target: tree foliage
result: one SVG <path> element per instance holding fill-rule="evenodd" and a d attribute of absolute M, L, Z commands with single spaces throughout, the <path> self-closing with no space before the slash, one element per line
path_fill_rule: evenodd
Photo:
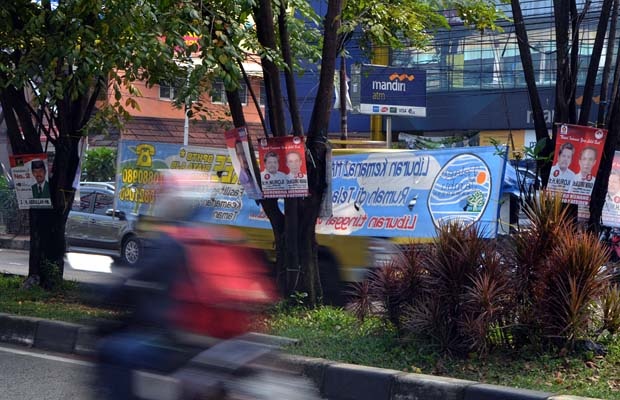
<path fill-rule="evenodd" d="M 206 75 L 219 77 L 225 84 L 235 126 L 244 125 L 243 113 L 235 97 L 240 80 L 245 79 L 241 63 L 248 58 L 258 58 L 262 64 L 268 111 L 266 136 L 284 136 L 290 132 L 306 138 L 308 173 L 310 196 L 302 199 L 285 199 L 283 211 L 274 198 L 260 202 L 272 225 L 276 245 L 278 281 L 284 292 L 290 294 L 296 291 L 308 293 L 309 303 L 316 304 L 322 292 L 317 263 L 317 247 L 314 228 L 327 184 L 326 170 L 328 125 L 332 104 L 334 73 L 336 69 L 336 59 L 354 32 L 360 34 L 360 46 L 369 51 L 374 45 L 404 46 L 424 46 L 435 28 L 448 26 L 443 10 L 449 7 L 466 22 L 480 29 L 493 28 L 500 13 L 495 9 L 495 2 L 486 0 L 379 2 L 344 2 L 340 0 L 327 0 L 324 16 L 317 16 L 311 5 L 319 4 L 298 0 L 260 0 L 255 3 L 221 0 L 207 4 L 201 2 L 201 35 L 200 47 L 202 63 L 195 68 L 189 80 L 197 82 Z M 308 67 L 314 68 L 313 62 L 320 71 L 313 111 L 309 121 L 302 121 L 296 101 L 295 86 L 295 74 Z M 286 109 L 283 98 L 286 91 L 288 100 Z"/>
<path fill-rule="evenodd" d="M 183 72 L 177 61 L 187 58 L 186 48 L 181 33 L 191 32 L 191 22 L 196 14 L 188 1 L 79 0 L 73 1 L 60 0 L 54 3 L 50 1 L 15 0 L 4 4 L 0 12 L 0 102 L 7 126 L 9 141 L 14 154 L 42 153 L 41 138 L 53 146 L 55 152 L 53 174 L 50 179 L 52 210 L 30 210 L 31 238 L 29 274 L 36 282 L 42 265 L 55 264 L 63 271 L 65 221 L 73 201 L 74 191 L 72 186 L 79 162 L 78 150 L 80 140 L 104 121 L 112 121 L 118 125 L 127 114 L 127 109 L 136 105 L 131 97 L 121 103 L 121 91 L 124 86 L 134 95 L 140 95 L 132 83 L 140 80 L 152 85 L 161 80 L 170 80 Z M 106 97 L 109 90 L 114 96 L 114 101 L 108 103 L 97 101 Z M 48 286 L 46 276 L 41 276 L 41 285 Z"/>
<path fill-rule="evenodd" d="M 86 151 L 86 152 L 82 160 L 81 169 L 81 179 L 84 181 L 101 182 L 112 181 L 115 179 L 116 171 L 116 166 L 117 150 L 105 147 L 97 147 Z"/>

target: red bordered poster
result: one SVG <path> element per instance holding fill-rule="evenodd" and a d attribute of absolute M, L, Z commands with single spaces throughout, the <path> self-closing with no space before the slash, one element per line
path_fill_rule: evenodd
<path fill-rule="evenodd" d="M 40 208 L 52 208 L 49 181 L 47 153 L 40 154 L 33 154 L 13 155 L 9 157 L 12 175 L 14 180 L 17 200 L 19 209 Z"/>
<path fill-rule="evenodd" d="M 565 124 L 558 124 L 555 153 L 547 187 L 549 191 L 561 193 L 564 203 L 575 204 L 585 206 L 589 204 L 591 194 L 599 167 L 605 141 L 607 134 L 607 130 L 598 128 Z"/>
<path fill-rule="evenodd" d="M 263 194 L 265 198 L 283 198 L 304 197 L 309 194 L 305 153 L 305 145 L 302 137 L 296 136 L 285 136 L 287 137 L 264 138 L 259 140 L 259 150 L 261 177 L 261 182 L 263 190 Z"/>

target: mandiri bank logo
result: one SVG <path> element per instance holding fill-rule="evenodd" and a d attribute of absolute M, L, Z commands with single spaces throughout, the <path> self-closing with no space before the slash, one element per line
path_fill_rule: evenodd
<path fill-rule="evenodd" d="M 416 77 L 412 74 L 402 74 L 394 73 L 389 76 L 389 80 L 392 81 L 397 80 L 402 82 L 404 81 L 408 81 L 410 82 L 414 80 L 415 78 Z"/>

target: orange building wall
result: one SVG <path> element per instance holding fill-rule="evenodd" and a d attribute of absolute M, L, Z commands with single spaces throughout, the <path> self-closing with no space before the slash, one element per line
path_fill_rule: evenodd
<path fill-rule="evenodd" d="M 159 84 L 149 88 L 142 82 L 135 82 L 134 86 L 141 92 L 142 97 L 134 97 L 140 108 L 133 108 L 125 106 L 127 111 L 133 116 L 142 117 L 185 119 L 184 110 L 174 107 L 173 103 L 169 100 L 159 98 Z M 229 110 L 228 105 L 216 104 L 212 104 L 209 94 L 205 94 L 202 99 L 203 103 L 208 109 L 209 113 L 206 117 L 210 120 L 225 120 L 230 121 Z M 248 90 L 248 96 L 247 105 L 243 106 L 246 122 L 251 123 L 260 123 L 260 118 L 253 101 Z M 260 80 L 255 78 L 251 80 L 251 86 L 257 98 L 260 98 Z M 127 89 L 123 88 L 122 95 L 121 104 L 125 105 L 126 98 L 130 97 Z M 114 93 L 111 89 L 108 93 L 108 102 L 114 102 Z M 265 112 L 264 106 L 262 106 L 260 111 Z M 200 119 L 199 115 L 193 118 Z"/>

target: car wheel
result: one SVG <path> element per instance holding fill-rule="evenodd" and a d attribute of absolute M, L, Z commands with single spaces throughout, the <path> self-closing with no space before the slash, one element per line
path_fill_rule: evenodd
<path fill-rule="evenodd" d="M 139 261 L 140 257 L 141 248 L 139 240 L 135 237 L 127 237 L 123 243 L 122 250 L 121 254 L 123 263 L 127 265 L 135 265 Z"/>

